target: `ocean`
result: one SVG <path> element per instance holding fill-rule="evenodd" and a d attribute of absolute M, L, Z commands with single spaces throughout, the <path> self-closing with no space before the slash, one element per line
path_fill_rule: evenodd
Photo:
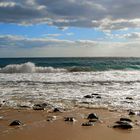
<path fill-rule="evenodd" d="M 54 107 L 58 107 L 66 109 L 71 109 L 75 107 L 79 107 L 102 108 L 128 110 L 128 109 L 139 110 L 140 108 L 140 58 L 110 58 L 104 57 L 100 58 L 96 57 L 97 58 L 0 58 L 0 103 L 1 107 L 15 108 L 19 108 L 25 106 L 32 108 L 33 105 L 37 103 L 48 103 Z M 85 98 L 84 96 L 93 94 L 92 98 Z"/>

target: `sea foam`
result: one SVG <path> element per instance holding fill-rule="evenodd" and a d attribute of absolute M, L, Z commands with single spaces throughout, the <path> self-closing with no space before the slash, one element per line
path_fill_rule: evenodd
<path fill-rule="evenodd" d="M 28 62 L 27 63 L 19 64 L 12 64 L 8 65 L 3 68 L 0 69 L 0 73 L 46 73 L 61 72 L 67 72 L 67 71 L 66 69 L 49 67 L 37 67 L 34 63 Z"/>

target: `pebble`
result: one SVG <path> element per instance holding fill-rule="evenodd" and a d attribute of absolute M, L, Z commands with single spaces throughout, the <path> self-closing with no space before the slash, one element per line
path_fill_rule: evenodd
<path fill-rule="evenodd" d="M 86 123 L 82 123 L 82 126 L 94 126 L 93 122 L 84 122 Z"/>
<path fill-rule="evenodd" d="M 85 95 L 84 98 L 93 98 L 93 96 L 91 95 Z"/>
<path fill-rule="evenodd" d="M 21 125 L 21 122 L 19 120 L 15 120 L 9 124 L 11 125 L 9 126 L 14 126 Z"/>
<path fill-rule="evenodd" d="M 88 115 L 87 119 L 97 119 L 98 120 L 99 119 L 97 115 L 94 113 L 92 113 Z"/>
<path fill-rule="evenodd" d="M 126 122 L 125 123 L 114 125 L 113 128 L 128 129 L 130 129 L 134 127 L 130 124 Z"/>
<path fill-rule="evenodd" d="M 132 120 L 128 118 L 120 118 L 120 121 L 132 122 Z"/>
<path fill-rule="evenodd" d="M 54 108 L 53 112 L 61 112 L 60 109 L 56 108 Z"/>
<path fill-rule="evenodd" d="M 74 117 L 65 117 L 64 120 L 68 122 L 75 122 L 76 120 L 75 121 Z"/>

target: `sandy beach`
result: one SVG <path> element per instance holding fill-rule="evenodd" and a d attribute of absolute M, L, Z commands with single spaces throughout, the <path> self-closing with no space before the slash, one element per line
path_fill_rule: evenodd
<path fill-rule="evenodd" d="M 69 111 L 54 113 L 50 111 L 50 112 L 46 110 L 41 111 L 29 110 L 18 110 L 4 109 L 0 110 L 0 139 L 3 140 L 19 140 L 17 139 L 24 140 L 41 140 L 39 139 L 48 140 L 94 140 L 92 139 L 101 140 L 125 140 L 123 139 L 132 140 L 139 140 L 140 134 L 139 135 L 140 127 L 140 126 L 134 124 L 133 128 L 130 130 L 115 129 L 111 127 L 114 123 L 115 121 L 119 120 L 120 117 L 126 117 L 132 119 L 134 123 L 136 119 L 137 120 L 140 120 L 139 116 L 131 116 L 133 117 L 128 116 L 128 112 L 121 112 L 111 111 L 103 109 L 88 109 L 78 108 L 72 111 Z M 96 113 L 100 119 L 101 120 L 95 123 L 94 122 L 94 126 L 81 126 L 82 123 L 87 122 L 86 118 L 89 113 Z M 9 126 L 9 124 L 14 120 L 19 120 L 23 123 L 19 126 Z M 76 121 L 74 122 L 68 122 L 64 121 L 64 117 L 74 117 Z M 52 116 L 52 120 L 50 119 Z"/>

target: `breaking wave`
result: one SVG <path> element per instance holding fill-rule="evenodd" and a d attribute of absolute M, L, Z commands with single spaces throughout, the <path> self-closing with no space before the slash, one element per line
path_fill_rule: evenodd
<path fill-rule="evenodd" d="M 51 73 L 55 72 L 53 73 L 60 72 L 67 72 L 67 70 L 62 68 L 45 67 L 39 67 L 35 65 L 35 64 L 31 62 L 26 62 L 28 63 L 18 64 L 12 64 L 8 65 L 3 68 L 0 68 L 0 73 Z"/>

